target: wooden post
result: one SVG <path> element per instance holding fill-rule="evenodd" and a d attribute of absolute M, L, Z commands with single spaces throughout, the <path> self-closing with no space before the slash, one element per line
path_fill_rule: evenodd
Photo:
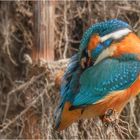
<path fill-rule="evenodd" d="M 54 14 L 55 6 L 54 1 L 50 0 L 44 1 L 46 0 L 41 0 L 43 1 L 35 1 L 35 10 L 34 15 L 35 35 L 34 48 L 33 46 L 32 56 L 33 62 L 37 63 L 41 60 L 49 61 L 53 61 L 54 59 L 54 26 L 55 18 Z"/>

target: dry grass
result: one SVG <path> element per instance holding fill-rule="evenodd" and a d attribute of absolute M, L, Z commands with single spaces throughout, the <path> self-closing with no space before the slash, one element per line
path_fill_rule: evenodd
<path fill-rule="evenodd" d="M 33 48 L 33 26 L 34 28 L 33 19 L 33 2 L 22 2 L 0 2 L 0 76 L 0 138 L 29 138 L 55 139 L 60 138 L 69 139 L 67 138 L 76 139 L 122 139 L 126 138 L 131 139 L 140 139 L 140 96 L 137 97 L 129 103 L 120 116 L 120 120 L 117 125 L 105 127 L 99 119 L 93 120 L 81 120 L 77 123 L 75 123 L 66 130 L 57 133 L 53 128 L 53 114 L 59 99 L 59 88 L 56 87 L 54 82 L 56 73 L 60 70 L 65 69 L 68 62 L 68 58 L 76 51 L 83 33 L 91 24 L 105 19 L 114 18 L 119 18 L 125 20 L 134 27 L 134 31 L 138 33 L 140 32 L 140 10 L 139 12 L 140 2 L 117 1 L 115 2 L 106 1 L 94 2 L 90 1 L 80 2 L 72 1 L 58 2 L 56 6 L 55 16 L 56 14 L 55 23 L 55 59 L 59 61 L 48 63 L 33 65 L 30 56 L 31 49 Z"/>

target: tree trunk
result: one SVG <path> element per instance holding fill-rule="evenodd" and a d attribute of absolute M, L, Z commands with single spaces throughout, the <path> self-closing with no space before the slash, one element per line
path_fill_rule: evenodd
<path fill-rule="evenodd" d="M 54 59 L 54 23 L 55 19 L 54 14 L 55 7 L 54 2 L 50 1 L 37 1 L 35 2 L 34 15 L 35 34 L 35 39 L 34 44 L 33 53 L 32 57 L 34 62 L 37 63 L 41 60 L 49 61 L 53 61 Z"/>

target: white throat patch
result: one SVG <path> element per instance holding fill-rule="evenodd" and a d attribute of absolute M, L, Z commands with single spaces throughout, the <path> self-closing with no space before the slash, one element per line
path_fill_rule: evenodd
<path fill-rule="evenodd" d="M 129 30 L 131 29 L 125 28 L 120 30 L 119 30 L 112 33 L 106 35 L 100 38 L 101 40 L 101 42 L 103 42 L 109 39 L 110 38 L 115 39 L 119 39 L 124 36 L 133 31 Z"/>

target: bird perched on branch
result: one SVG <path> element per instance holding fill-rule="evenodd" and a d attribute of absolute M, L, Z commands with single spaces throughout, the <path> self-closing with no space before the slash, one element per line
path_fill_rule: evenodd
<path fill-rule="evenodd" d="M 84 34 L 80 44 L 79 51 L 77 54 L 72 57 L 65 73 L 63 77 L 61 88 L 61 98 L 58 106 L 54 114 L 55 118 L 55 126 L 57 130 L 62 130 L 66 128 L 79 119 L 92 118 L 99 116 L 103 121 L 108 122 L 113 121 L 110 116 L 115 116 L 116 120 L 124 107 L 132 97 L 136 96 L 140 91 L 140 40 L 135 34 L 132 29 L 127 23 L 120 20 L 114 19 L 110 20 L 92 25 Z"/>

